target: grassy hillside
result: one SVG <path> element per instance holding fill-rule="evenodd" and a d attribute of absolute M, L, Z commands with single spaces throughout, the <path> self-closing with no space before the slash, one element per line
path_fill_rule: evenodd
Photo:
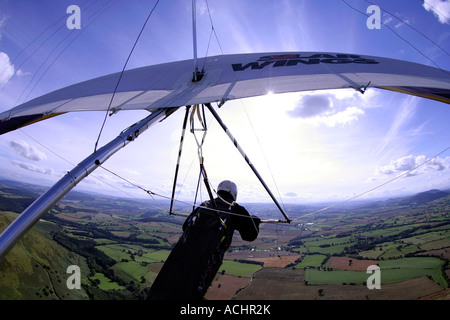
<path fill-rule="evenodd" d="M 77 290 L 69 290 L 65 284 L 69 275 L 66 272 L 69 265 L 77 265 L 81 268 L 82 282 L 86 283 L 87 277 L 89 270 L 85 258 L 73 252 L 68 250 L 55 242 L 52 238 L 50 234 L 60 228 L 51 222 L 40 222 L 35 226 L 24 237 L 10 252 L 0 264 L 0 299 L 4 300 L 31 299 L 89 299 L 89 295 L 84 288 Z M 0 230 L 2 230 L 14 219 L 17 214 L 9 212 L 0 212 Z"/>
<path fill-rule="evenodd" d="M 64 300 L 97 299 L 138 299 L 144 297 L 144 292 L 129 285 L 130 279 L 115 277 L 113 265 L 118 262 L 97 248 L 100 243 L 123 239 L 110 232 L 116 224 L 118 229 L 123 228 L 120 224 L 126 217 L 141 213 L 152 214 L 151 210 L 142 201 L 129 202 L 118 199 L 110 199 L 99 196 L 87 195 L 75 192 L 68 195 L 61 201 L 31 229 L 0 263 L 0 300 L 60 299 Z M 1 181 L 0 186 L 0 225 L 1 232 L 39 195 L 39 187 Z M 67 273 L 67 268 L 72 265 L 80 267 L 81 289 L 69 289 L 66 283 L 72 273 Z M 152 242 L 148 239 L 138 239 L 137 242 Z M 19 187 L 30 187 L 31 191 Z M 104 228 L 96 228 L 102 224 Z"/>
<path fill-rule="evenodd" d="M 290 224 L 262 224 L 258 239 L 251 243 L 243 241 L 236 235 L 216 278 L 207 294 L 208 299 L 412 299 L 428 297 L 434 299 L 448 298 L 450 249 L 450 197 L 447 192 L 433 190 L 410 197 L 338 208 L 302 218 L 305 213 L 316 211 L 318 207 L 289 206 L 289 215 L 294 221 Z M 183 218 L 171 216 L 149 201 L 114 198 L 74 192 L 68 195 L 37 223 L 0 263 L 0 299 L 143 299 L 181 233 Z M 39 187 L 0 182 L 0 230 L 4 229 L 39 193 Z M 382 290 L 370 290 L 366 287 L 367 267 L 375 264 L 381 268 Z M 66 272 L 69 265 L 78 265 L 81 271 L 81 289 L 68 289 L 66 283 L 69 276 Z M 271 218 L 275 217 L 272 206 L 253 204 L 247 206 L 249 212 Z"/>

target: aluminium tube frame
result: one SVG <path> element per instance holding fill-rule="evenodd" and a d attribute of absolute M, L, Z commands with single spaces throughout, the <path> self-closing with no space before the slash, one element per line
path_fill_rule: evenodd
<path fill-rule="evenodd" d="M 174 112 L 178 107 L 173 108 L 157 109 L 148 116 L 134 124 L 120 133 L 120 135 L 98 150 L 93 153 L 75 167 L 62 178 L 51 188 L 37 199 L 10 224 L 3 232 L 0 236 L 0 262 L 14 246 L 36 222 L 75 186 L 118 151 L 137 138 L 143 132 L 155 123 Z"/>
<path fill-rule="evenodd" d="M 185 134 L 187 123 L 189 112 L 191 106 L 186 106 L 186 110 L 185 115 L 183 122 L 182 133 L 181 135 L 179 148 L 177 162 L 175 172 L 174 180 L 173 184 L 171 200 L 169 212 L 170 215 L 173 215 L 173 208 L 175 196 L 177 177 L 178 179 L 178 173 L 180 165 L 180 162 L 183 146 Z"/>

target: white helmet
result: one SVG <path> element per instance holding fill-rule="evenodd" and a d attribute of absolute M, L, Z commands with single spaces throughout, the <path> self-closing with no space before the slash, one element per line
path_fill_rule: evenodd
<path fill-rule="evenodd" d="M 218 193 L 220 191 L 225 191 L 231 194 L 234 200 L 236 200 L 237 196 L 237 188 L 236 184 L 231 181 L 227 180 L 223 180 L 225 181 L 220 182 L 217 189 Z"/>

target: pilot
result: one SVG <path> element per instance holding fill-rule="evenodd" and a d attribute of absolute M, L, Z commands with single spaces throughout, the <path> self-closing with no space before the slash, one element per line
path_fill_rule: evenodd
<path fill-rule="evenodd" d="M 217 198 L 204 202 L 192 212 L 183 224 L 183 234 L 171 252 L 153 284 L 147 297 L 150 300 L 199 300 L 203 299 L 221 264 L 225 253 L 232 241 L 234 231 L 237 230 L 244 241 L 253 241 L 258 237 L 260 220 L 257 216 L 251 216 L 245 208 L 236 203 L 237 193 L 237 185 L 226 179 L 217 186 Z"/>

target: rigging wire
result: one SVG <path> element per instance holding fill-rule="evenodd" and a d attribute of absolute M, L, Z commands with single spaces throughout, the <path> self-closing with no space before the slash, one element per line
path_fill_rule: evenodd
<path fill-rule="evenodd" d="M 201 205 L 196 205 L 199 188 L 201 191 L 201 183 L 200 183 L 202 176 L 210 199 L 214 205 L 213 212 L 222 213 L 233 215 L 241 215 L 225 211 L 218 210 L 215 206 L 212 191 L 221 199 L 226 203 L 226 201 L 220 197 L 220 196 L 211 184 L 208 178 L 204 167 L 203 146 L 207 131 L 206 119 L 204 111 L 204 107 L 200 112 L 200 105 L 195 105 L 192 110 L 187 109 L 186 118 L 189 111 L 191 112 L 190 121 L 190 130 L 194 137 L 197 147 L 197 156 L 200 163 L 200 171 L 197 184 L 195 199 L 193 203 L 178 200 L 174 198 L 174 190 L 172 190 L 172 197 L 162 195 L 145 188 L 123 177 L 117 173 L 101 165 L 100 167 L 111 174 L 137 188 L 145 192 L 152 197 L 155 202 L 156 200 L 154 196 L 162 197 L 171 201 L 171 210 L 165 210 L 160 206 L 161 210 L 168 213 L 169 215 L 182 216 L 189 216 L 187 215 L 174 213 L 172 210 L 172 205 L 174 201 L 190 205 L 195 209 L 195 207 L 212 209 Z M 273 219 L 269 219 L 267 220 L 262 220 L 263 223 L 287 223 L 288 221 L 277 220 Z M 196 113 L 202 128 L 196 129 L 194 123 Z M 203 131 L 202 139 L 198 139 L 195 134 L 195 131 Z M 181 142 L 185 139 L 181 138 Z M 179 157 L 181 154 L 179 150 Z M 174 184 L 177 183 L 175 179 Z"/>
<path fill-rule="evenodd" d="M 240 101 L 242 105 L 247 117 L 251 127 L 259 146 L 261 152 L 266 163 L 266 165 L 271 175 L 271 176 L 279 197 L 284 210 L 286 210 L 285 207 L 281 194 L 270 166 L 265 153 L 263 149 L 260 141 L 257 134 L 250 117 L 247 111 L 245 104 L 244 104 L 242 99 L 240 99 Z"/>
<path fill-rule="evenodd" d="M 414 168 L 393 179 L 386 182 L 378 186 L 360 194 L 351 198 L 320 210 L 311 213 L 306 215 L 306 216 L 327 210 L 338 205 L 349 201 L 366 194 L 385 185 L 394 181 L 415 170 L 424 165 L 438 156 L 443 153 L 450 149 L 450 146 L 443 151 Z M 159 2 L 158 0 L 149 15 L 140 33 L 126 61 L 119 79 L 110 102 L 99 136 L 96 143 L 96 147 L 107 118 L 107 115 L 113 102 L 114 96 L 120 82 L 120 80 L 129 60 L 134 49 L 148 21 L 154 10 Z M 153 197 L 152 195 L 162 196 L 138 186 L 138 185 L 132 183 L 124 178 L 119 176 L 111 171 L 101 166 L 105 170 L 111 173 L 133 185 L 137 186 L 138 188 L 143 190 Z M 205 0 L 208 7 L 208 12 L 210 16 L 212 28 L 212 32 L 214 32 L 220 48 L 223 55 L 223 52 L 212 22 L 211 15 L 209 11 L 209 7 L 207 1 Z M 390 27 L 383 23 L 386 26 L 394 32 L 398 36 L 407 42 L 416 49 L 419 53 L 423 54 L 409 42 L 401 37 L 393 30 Z M 362 12 L 352 7 L 344 0 L 344 4 L 345 3 L 353 9 L 361 13 Z M 424 55 L 429 60 L 434 63 L 433 61 Z M 441 49 L 448 54 L 445 50 L 441 48 Z M 75 40 L 74 38 L 71 43 Z M 279 193 L 278 186 L 277 188 Z M 366 0 L 366 2 L 370 2 Z M 209 43 L 208 48 L 209 50 Z"/>
<path fill-rule="evenodd" d="M 47 56 L 47 57 L 44 61 L 39 67 L 31 79 L 28 83 L 28 84 L 25 88 L 22 93 L 17 100 L 15 104 L 16 105 L 18 105 L 22 97 L 28 89 L 36 77 L 37 75 L 44 66 L 45 64 L 50 58 L 59 46 L 67 39 L 72 35 L 69 33 L 61 40 L 60 41 Z M 28 94 L 24 100 L 26 100 L 31 93 L 32 91 L 31 89 Z M 35 84 L 35 86 L 37 85 L 39 81 Z M 58 54 L 58 56 L 57 58 L 60 56 Z M 64 51 L 63 49 L 62 53 Z M 54 60 L 55 62 L 56 60 L 56 59 Z M 52 65 L 51 63 L 50 67 Z"/>
<path fill-rule="evenodd" d="M 48 27 L 44 30 L 27 45 L 11 60 L 11 65 L 14 65 L 15 62 L 23 52 L 35 42 L 42 35 L 48 30 L 50 29 L 61 21 L 64 17 L 63 17 L 56 21 L 55 23 Z M 17 70 L 21 70 L 21 67 L 38 51 L 39 51 L 42 46 L 53 36 L 60 30 L 65 26 L 61 25 L 59 29 L 58 29 L 46 38 L 31 54 L 26 57 L 24 61 L 17 67 L 16 68 Z M 5 88 L 10 80 L 8 80 L 4 85 L 0 91 L 1 94 Z M 6 67 L 0 74 L 1 76 L 7 69 Z"/>
<path fill-rule="evenodd" d="M 75 164 L 59 154 L 42 143 L 34 138 L 34 137 L 30 135 L 21 128 L 17 129 L 30 139 L 41 146 L 41 147 L 45 149 L 57 157 L 73 166 L 77 165 Z M 107 185 L 114 189 L 123 193 L 128 196 L 135 198 L 135 196 L 117 187 L 112 184 L 107 182 L 102 179 L 91 173 L 90 176 Z"/>
<path fill-rule="evenodd" d="M 298 219 L 298 220 L 314 214 L 322 212 L 328 210 L 337 206 L 343 204 L 360 197 L 395 181 L 407 175 L 417 169 L 425 165 L 447 151 L 450 150 L 450 147 L 448 147 L 443 150 L 437 154 L 422 163 L 411 169 L 394 178 L 383 183 L 377 186 L 359 194 L 337 203 L 318 210 L 312 212 L 297 218 L 294 218 L 294 220 Z"/>
<path fill-rule="evenodd" d="M 293 221 L 300 220 L 304 218 L 330 209 L 360 197 L 395 181 L 407 175 L 428 163 L 449 150 L 450 150 L 450 146 L 413 168 L 392 179 L 385 182 L 377 186 L 359 194 L 337 203 L 292 219 Z M 166 210 L 154 197 L 155 196 L 185 204 L 190 206 L 209 209 L 211 208 L 204 207 L 195 203 L 179 200 L 173 197 L 166 196 L 156 193 L 137 184 L 127 179 L 102 165 L 100 165 L 101 168 L 118 178 L 145 192 L 153 199 L 159 209 L 164 212 L 177 216 L 187 217 L 188 214 L 173 213 Z M 29 135 L 24 130 L 18 129 L 28 137 L 40 145 L 44 148 L 65 161 L 73 165 L 70 161 L 58 154 Z M 93 175 L 93 177 L 115 189 L 134 198 L 135 196 L 126 192 L 121 189 L 116 187 Z M 285 223 L 285 221 L 273 219 L 269 219 L 267 220 L 262 220 L 261 223 L 274 223 L 277 225 L 280 223 Z M 216 210 L 215 211 L 222 213 L 233 215 L 238 215 L 225 211 Z M 215 193 L 217 193 L 215 189 L 213 189 Z M 278 231 L 277 233 L 277 239 L 278 237 Z"/>
<path fill-rule="evenodd" d="M 211 25 L 212 31 L 213 32 L 217 42 L 222 55 L 224 54 L 223 50 L 218 37 L 214 26 L 210 10 L 208 2 L 208 0 L 205 0 L 209 17 Z"/>
<path fill-rule="evenodd" d="M 207 189 L 210 199 L 215 207 L 215 202 L 211 192 L 211 188 L 206 172 L 204 165 L 203 147 L 206 137 L 207 131 L 208 133 L 208 128 L 206 124 L 206 118 L 204 110 L 204 105 L 202 105 L 202 109 L 200 113 L 200 105 L 197 104 L 193 106 L 191 113 L 190 122 L 190 130 L 194 137 L 195 141 L 197 145 L 197 152 L 200 168 L 199 176 L 197 186 L 197 190 L 195 196 L 195 201 L 196 201 L 200 185 L 201 177 L 203 176 L 206 189 Z M 195 120 L 194 114 L 197 112 L 198 120 L 203 128 L 197 129 L 195 127 L 195 123 L 194 118 Z M 200 142 L 196 135 L 194 131 L 202 131 L 203 134 Z"/>
<path fill-rule="evenodd" d="M 65 51 L 85 30 L 105 12 L 113 5 L 119 0 L 116 0 L 98 14 L 93 20 L 86 24 L 82 29 L 78 31 L 73 39 L 58 53 L 56 57 L 52 59 L 52 60 L 48 66 L 30 90 L 24 100 L 25 101 L 28 99 L 32 92 L 52 66 Z M 63 44 L 65 40 L 69 39 L 69 37 L 73 34 L 69 33 L 55 46 L 47 56 L 43 63 L 41 63 L 39 67 L 26 87 L 22 92 L 20 96 L 14 105 L 18 105 L 20 100 L 32 83 L 47 61 L 49 61 L 51 57 L 58 47 Z M 60 30 L 65 28 L 65 24 L 58 29 L 43 42 L 32 54 L 32 55 L 25 60 L 26 61 L 40 49 L 45 42 L 53 36 Z"/>
<path fill-rule="evenodd" d="M 125 62 L 117 82 L 112 95 L 102 124 L 94 147 L 94 153 L 97 149 L 97 147 L 103 130 L 110 110 L 116 93 L 121 80 L 126 68 L 129 61 L 133 52 L 149 20 L 157 6 L 159 2 L 159 0 L 157 0 L 155 4 L 146 19 L 133 45 Z"/>
<path fill-rule="evenodd" d="M 444 72 L 447 73 L 449 72 L 445 70 L 440 67 L 436 62 L 421 51 L 409 41 L 403 37 L 398 34 L 394 29 L 385 23 L 381 21 L 378 21 L 385 26 L 390 30 L 398 37 L 404 41 L 408 44 L 420 54 L 428 60 L 439 69 Z M 369 16 L 364 12 L 358 9 L 349 4 L 346 0 L 342 0 L 346 5 L 355 11 L 365 16 Z"/>
<path fill-rule="evenodd" d="M 220 50 L 222 55 L 224 55 L 224 53 L 218 37 L 213 23 L 212 17 L 209 6 L 208 1 L 209 0 L 205 0 L 206 5 L 210 21 L 211 26 L 211 30 L 209 39 L 206 51 L 205 57 L 209 56 L 208 55 L 210 45 L 213 34 L 214 34 L 215 37 Z M 206 60 L 205 58 L 204 60 L 202 69 L 204 69 L 205 68 Z"/>
<path fill-rule="evenodd" d="M 21 71 L 22 66 L 42 48 L 46 42 L 52 38 L 61 30 L 65 29 L 67 25 L 63 24 L 46 38 L 27 56 L 25 58 L 19 65 L 14 68 Z M 63 16 L 55 22 L 46 28 L 37 36 L 29 43 L 23 48 L 20 51 L 11 61 L 11 63 L 13 66 L 17 59 L 42 36 L 49 30 L 50 30 L 55 26 L 59 24 L 63 19 L 66 19 L 66 16 Z M 89 2 L 89 0 L 80 5 L 83 11 L 88 10 L 94 3 L 99 0 L 96 0 L 92 3 L 84 7 L 85 4 Z M 4 85 L 0 91 L 0 94 L 5 89 L 10 80 L 10 78 Z M 19 100 L 25 92 L 27 88 L 25 88 L 22 93 L 15 105 L 17 105 Z M 52 52 L 64 41 L 67 37 L 66 37 L 54 48 Z M 34 78 L 28 83 L 27 89 L 31 84 L 31 83 Z M 1 76 L 6 70 L 5 68 L 0 74 Z M 37 72 L 43 67 L 43 62 Z M 47 57 L 46 62 L 50 57 L 50 53 Z M 80 31 L 81 33 L 84 29 Z M 55 60 L 60 56 L 58 56 Z"/>
<path fill-rule="evenodd" d="M 50 64 L 45 70 L 38 80 L 31 89 L 27 96 L 24 100 L 27 100 L 29 96 L 34 89 L 57 60 L 65 51 L 82 33 L 105 12 L 116 3 L 120 0 L 115 0 L 115 1 L 111 3 L 108 7 L 104 8 L 103 11 L 102 11 L 95 16 L 93 20 L 89 22 L 86 26 L 79 31 L 76 35 L 61 51 L 53 60 Z M 58 45 L 59 46 L 68 36 L 62 40 Z"/>
<path fill-rule="evenodd" d="M 417 32 L 425 38 L 431 42 L 437 47 L 447 54 L 448 56 L 449 54 L 447 51 L 434 41 L 419 30 L 406 21 L 400 18 L 394 14 L 383 8 L 380 8 L 384 11 L 390 15 L 394 17 Z M 364 0 L 368 3 L 374 5 L 374 3 L 368 0 Z"/>
<path fill-rule="evenodd" d="M 125 178 L 113 171 L 107 168 L 102 165 L 100 165 L 101 168 L 120 179 L 121 179 L 133 186 L 143 191 L 149 195 L 154 199 L 154 195 L 168 200 L 172 200 L 171 196 L 165 196 L 152 191 L 141 186 Z M 253 218 L 250 216 L 243 216 L 239 214 L 227 211 L 223 211 L 219 209 L 213 209 L 214 213 L 215 212 L 247 218 Z M 185 204 L 190 206 L 194 206 L 198 208 L 203 208 L 211 210 L 211 208 L 186 201 L 176 200 L 177 202 Z M 161 210 L 171 215 L 187 217 L 190 214 L 171 213 L 165 209 L 161 207 Z M 283 221 L 277 220 L 261 220 L 262 223 L 280 223 Z"/>
<path fill-rule="evenodd" d="M 42 36 L 49 30 L 53 27 L 58 24 L 64 19 L 66 19 L 66 15 L 64 15 L 55 22 L 49 26 L 39 33 L 35 38 L 19 51 L 19 53 L 11 60 L 11 64 L 14 64 L 17 59 L 36 41 Z M 45 42 L 55 34 L 53 33 L 48 37 L 40 44 L 36 50 L 34 50 L 32 54 L 28 55 L 28 57 L 19 65 L 18 69 L 35 53 L 40 49 Z M 80 7 L 83 7 L 86 3 L 90 1 L 91 0 L 87 0 L 87 1 L 80 5 Z M 0 76 L 1 75 L 6 71 L 6 67 L 4 70 L 0 72 Z M 60 30 L 58 28 L 55 32 L 55 33 Z M 89 6 L 87 8 L 83 8 L 83 10 L 87 9 Z M 99 0 L 94 0 L 97 1 Z"/>
<path fill-rule="evenodd" d="M 424 4 L 424 3 L 426 4 L 434 10 L 434 12 L 436 12 L 441 16 L 445 18 L 446 20 L 450 20 L 450 18 L 446 16 L 443 12 L 438 9 L 425 0 L 418 0 Z"/>
<path fill-rule="evenodd" d="M 199 152 L 197 152 L 197 156 L 193 156 L 190 162 L 190 164 L 186 172 L 180 187 L 178 191 L 176 196 L 172 196 L 171 201 L 179 201 L 177 200 L 182 190 L 183 185 L 184 186 L 188 176 L 192 168 L 192 166 L 195 160 L 195 158 L 199 159 L 198 154 L 199 156 Z M 200 120 L 200 122 L 204 123 L 204 124 L 206 128 L 210 128 L 213 118 L 209 119 L 209 121 L 207 125 L 206 122 L 206 116 L 204 116 L 203 120 Z M 192 122 L 191 125 L 191 129 L 190 127 L 191 132 L 196 140 L 197 145 L 198 145 L 198 141 L 195 136 L 195 133 L 192 131 L 197 131 L 200 129 L 195 129 L 195 127 L 192 127 Z M 201 183 L 199 187 L 198 182 L 197 183 L 197 191 L 200 187 L 200 198 L 202 199 Z M 201 171 L 198 178 L 199 180 L 201 176 Z M 196 201 L 195 200 L 194 205 L 195 206 L 196 205 Z M 205 139 L 205 136 L 203 136 L 203 140 Z M 181 155 L 179 152 L 179 159 Z M 204 142 L 204 141 L 202 141 L 202 146 Z M 210 182 L 210 186 L 211 188 L 211 184 Z M 192 117 L 192 112 L 191 115 Z"/>

